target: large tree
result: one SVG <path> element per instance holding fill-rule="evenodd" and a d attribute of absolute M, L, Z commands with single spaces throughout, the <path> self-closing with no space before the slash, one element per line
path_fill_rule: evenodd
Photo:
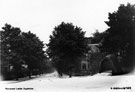
<path fill-rule="evenodd" d="M 118 51 L 123 58 L 123 60 L 121 64 L 125 67 L 132 67 L 130 66 L 134 65 L 135 49 L 135 37 L 134 39 L 135 31 L 135 5 L 127 4 L 126 6 L 122 4 L 118 9 L 118 10 L 112 13 L 109 13 L 109 21 L 106 21 L 106 23 L 109 27 L 106 31 L 107 35 L 104 37 L 103 46 L 102 46 L 107 52 L 114 53 L 118 53 Z"/>
<path fill-rule="evenodd" d="M 15 42 L 18 42 L 20 39 L 21 30 L 20 29 L 16 27 L 17 28 L 10 26 L 12 25 L 6 24 L 5 23 L 5 27 L 2 27 L 3 30 L 1 32 L 1 50 L 2 54 L 1 52 L 2 71 L 3 77 L 7 77 L 9 76 L 7 70 L 6 72 L 4 68 L 5 66 L 7 67 L 9 65 L 13 65 L 15 70 L 14 72 L 16 77 L 20 74 L 17 74 L 20 72 L 21 68 L 21 64 L 22 64 L 20 55 L 16 53 L 17 48 L 15 47 L 19 44 Z"/>
<path fill-rule="evenodd" d="M 29 31 L 30 32 L 23 32 L 22 35 L 22 39 L 23 41 L 21 45 L 22 51 L 21 53 L 23 57 L 23 59 L 28 66 L 28 68 L 31 72 L 33 69 L 37 69 L 41 71 L 42 71 L 43 67 L 46 67 L 41 65 L 44 65 L 44 60 L 47 58 L 44 53 L 45 53 L 43 50 L 44 46 L 43 42 L 35 35 L 37 34 L 34 34 Z"/>
<path fill-rule="evenodd" d="M 11 65 L 13 66 L 14 74 L 13 73 L 17 80 L 21 72 L 21 70 L 24 64 L 27 65 L 29 70 L 37 69 L 42 70 L 45 64 L 44 65 L 44 61 L 46 58 L 43 51 L 44 45 L 42 41 L 34 34 L 30 32 L 21 32 L 20 28 L 14 27 L 6 23 L 4 27 L 2 27 L 1 36 L 1 50 L 2 66 L 3 66 L 2 69 L 3 77 L 6 72 L 5 70 L 4 72 L 4 67 L 10 65 Z M 8 76 L 10 75 L 5 75 Z M 7 74 L 9 74 L 8 72 Z"/>
<path fill-rule="evenodd" d="M 67 72 L 71 72 L 73 67 L 76 67 L 77 62 L 78 64 L 77 59 L 80 57 L 84 54 L 86 46 L 84 42 L 85 42 L 84 39 L 85 32 L 83 32 L 81 28 L 73 25 L 72 23 L 66 23 L 62 22 L 61 24 L 54 28 L 54 30 L 50 36 L 50 41 L 48 45 L 48 51 L 47 49 L 48 54 L 54 63 L 56 68 L 60 74 L 63 73 Z"/>

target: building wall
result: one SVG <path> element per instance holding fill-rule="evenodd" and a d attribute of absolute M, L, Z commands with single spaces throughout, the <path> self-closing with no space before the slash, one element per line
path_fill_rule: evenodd
<path fill-rule="evenodd" d="M 86 38 L 85 41 L 87 45 L 88 50 L 87 53 L 84 54 L 86 55 L 81 58 L 80 67 L 80 73 L 84 75 L 88 74 L 92 75 L 99 72 L 99 65 L 103 57 L 104 56 L 100 53 L 100 49 L 98 47 L 101 45 L 97 44 L 91 44 L 91 38 Z"/>
<path fill-rule="evenodd" d="M 99 72 L 99 64 L 102 59 L 103 58 L 101 53 L 100 52 L 99 48 L 98 47 L 97 48 L 98 44 L 88 44 L 89 51 L 88 49 L 88 52 L 84 55 L 86 56 L 82 58 L 80 67 L 81 71 L 80 69 L 81 73 L 86 74 L 91 74 L 91 75 L 96 73 Z"/>
<path fill-rule="evenodd" d="M 89 60 L 90 67 L 91 69 L 90 68 L 91 74 L 92 75 L 98 73 L 100 68 L 100 63 L 103 58 L 103 55 L 99 52 L 97 53 L 93 53 L 91 54 L 91 58 Z"/>

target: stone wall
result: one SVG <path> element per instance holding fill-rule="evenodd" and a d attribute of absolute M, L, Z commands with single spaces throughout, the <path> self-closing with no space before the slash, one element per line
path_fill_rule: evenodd
<path fill-rule="evenodd" d="M 100 53 L 92 53 L 90 58 L 89 61 L 90 69 L 91 75 L 98 73 L 99 71 L 100 66 L 99 65 L 102 59 L 103 59 L 103 55 Z"/>

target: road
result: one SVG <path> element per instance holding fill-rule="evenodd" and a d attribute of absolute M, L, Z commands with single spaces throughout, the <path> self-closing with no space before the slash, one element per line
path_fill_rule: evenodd
<path fill-rule="evenodd" d="M 57 72 L 55 72 L 50 74 L 39 76 L 36 77 L 38 78 L 34 78 L 30 80 L 16 81 L 1 81 L 0 84 L 0 92 L 35 92 L 135 92 L 135 75 L 131 75 L 113 76 L 107 76 L 109 75 L 105 73 L 99 74 L 97 74 L 93 76 L 89 76 L 75 77 L 70 78 L 67 76 L 65 76 L 61 78 L 59 78 Z"/>

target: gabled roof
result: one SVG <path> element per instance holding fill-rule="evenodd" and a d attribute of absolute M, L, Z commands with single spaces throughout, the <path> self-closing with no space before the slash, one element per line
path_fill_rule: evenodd
<path fill-rule="evenodd" d="M 100 52 L 99 47 L 98 49 L 99 44 L 88 44 L 88 46 L 90 49 L 91 53 L 93 53 Z"/>

